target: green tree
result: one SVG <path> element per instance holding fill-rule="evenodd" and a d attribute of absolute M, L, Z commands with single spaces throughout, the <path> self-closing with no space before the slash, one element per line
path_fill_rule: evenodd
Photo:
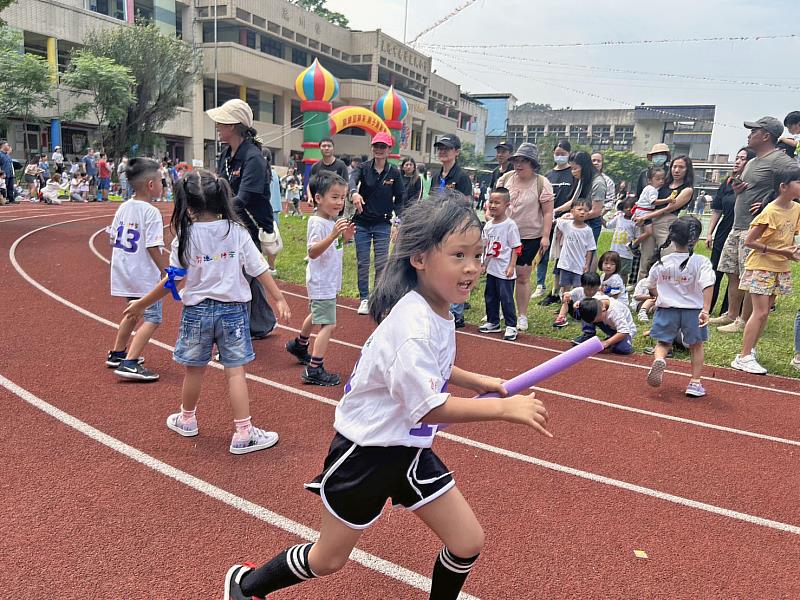
<path fill-rule="evenodd" d="M 644 158 L 632 152 L 624 151 L 607 150 L 603 151 L 604 161 L 604 173 L 613 179 L 618 186 L 621 181 L 628 181 L 628 190 L 632 191 L 635 187 L 640 172 L 648 166 L 648 161 Z"/>
<path fill-rule="evenodd" d="M 326 0 L 289 0 L 294 4 L 299 6 L 323 18 L 333 24 L 346 28 L 349 26 L 349 22 L 344 14 L 330 10 L 325 7 Z"/>
<path fill-rule="evenodd" d="M 461 144 L 460 158 L 460 162 L 462 166 L 478 169 L 484 168 L 485 158 L 483 154 L 477 154 L 475 150 L 475 145 L 470 142 L 465 142 Z"/>
<path fill-rule="evenodd" d="M 109 131 L 125 119 L 136 98 L 133 92 L 136 82 L 129 68 L 118 64 L 108 57 L 97 56 L 85 50 L 80 50 L 71 57 L 69 69 L 61 78 L 61 82 L 70 88 L 70 95 L 88 99 L 78 103 L 72 111 L 64 116 L 68 119 L 83 119 L 87 114 L 92 113 L 100 130 L 100 145 L 104 147 L 108 145 Z"/>
<path fill-rule="evenodd" d="M 516 110 L 527 111 L 547 111 L 552 110 L 551 104 L 544 104 L 532 102 L 526 102 L 516 107 Z"/>
<path fill-rule="evenodd" d="M 175 37 L 161 34 L 154 24 L 138 23 L 133 27 L 123 27 L 89 33 L 84 41 L 85 51 L 97 57 L 106 57 L 118 65 L 127 68 L 135 83 L 132 92 L 135 99 L 125 111 L 125 115 L 115 123 L 107 125 L 106 150 L 111 156 L 119 156 L 135 145 L 143 145 L 169 120 L 177 114 L 177 109 L 187 101 L 202 65 L 200 52 Z"/>
<path fill-rule="evenodd" d="M 16 0 L 0 0 L 0 12 L 1 12 L 6 8 L 12 4 L 16 2 Z M 5 21 L 1 18 L 0 19 L 0 25 L 4 25 Z"/>
<path fill-rule="evenodd" d="M 34 117 L 35 108 L 48 108 L 56 104 L 56 100 L 52 93 L 52 88 L 50 67 L 46 60 L 40 57 L 20 52 L 22 45 L 21 34 L 5 26 L 0 26 L 0 72 L 2 76 L 0 88 L 0 121 L 12 115 L 20 117 L 27 130 L 27 125 Z M 29 152 L 27 135 L 25 136 L 24 147 L 25 155 Z"/>

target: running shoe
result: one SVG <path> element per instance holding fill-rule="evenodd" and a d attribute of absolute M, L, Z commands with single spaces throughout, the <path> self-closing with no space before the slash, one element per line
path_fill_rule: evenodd
<path fill-rule="evenodd" d="M 649 317 L 646 310 L 645 309 L 641 309 L 638 313 L 637 317 L 639 321 L 645 323 L 649 322 Z"/>
<path fill-rule="evenodd" d="M 480 326 L 478 330 L 482 333 L 498 333 L 502 330 L 499 324 L 493 323 L 489 323 L 487 322 Z"/>
<path fill-rule="evenodd" d="M 199 431 L 196 418 L 184 419 L 182 417 L 182 413 L 178 412 L 169 416 L 166 421 L 166 424 L 169 429 L 184 437 L 192 437 L 198 435 Z"/>
<path fill-rule="evenodd" d="M 534 291 L 531 296 L 531 299 L 541 298 L 544 294 L 544 287 L 540 285 L 538 285 Z"/>
<path fill-rule="evenodd" d="M 504 333 L 503 339 L 507 341 L 513 341 L 517 339 L 517 330 L 515 327 L 507 326 Z"/>
<path fill-rule="evenodd" d="M 765 375 L 768 373 L 767 369 L 758 363 L 756 357 L 752 354 L 743 357 L 743 356 L 737 354 L 733 361 L 731 363 L 731 367 L 735 369 L 754 374 Z"/>
<path fill-rule="evenodd" d="M 145 381 L 149 382 L 158 380 L 160 375 L 146 368 L 141 363 L 127 364 L 123 362 L 114 370 L 114 374 L 122 378 L 137 381 Z"/>
<path fill-rule="evenodd" d="M 455 328 L 461 328 L 465 327 L 465 321 L 463 316 L 455 316 L 454 319 L 454 324 Z"/>
<path fill-rule="evenodd" d="M 127 353 L 127 349 L 122 351 L 109 351 L 105 365 L 110 368 L 117 368 L 126 357 Z M 139 364 L 144 363 L 144 357 L 139 357 L 138 360 Z"/>
<path fill-rule="evenodd" d="M 300 344 L 296 337 L 285 344 L 286 351 L 295 356 L 300 364 L 306 365 L 310 363 L 311 356 L 308 350 L 308 344 L 304 345 Z"/>
<path fill-rule="evenodd" d="M 737 318 L 735 321 L 727 325 L 717 327 L 717 331 L 724 333 L 740 333 L 744 331 L 745 326 L 746 322 L 741 318 Z"/>
<path fill-rule="evenodd" d="M 687 387 L 685 392 L 686 396 L 697 398 L 705 396 L 706 392 L 701 382 L 690 382 Z"/>
<path fill-rule="evenodd" d="M 800 354 L 798 354 L 794 356 L 790 362 L 790 366 L 797 370 L 800 370 Z"/>
<path fill-rule="evenodd" d="M 719 316 L 709 319 L 709 324 L 717 326 L 721 326 L 728 325 L 734 322 L 734 319 L 730 318 L 728 314 L 726 313 Z"/>
<path fill-rule="evenodd" d="M 224 600 L 257 600 L 253 597 L 244 595 L 241 589 L 241 582 L 244 576 L 249 572 L 255 569 L 256 565 L 249 563 L 244 563 L 244 565 L 235 565 L 230 568 L 225 576 L 224 591 Z"/>
<path fill-rule="evenodd" d="M 527 331 L 529 326 L 528 320 L 527 316 L 523 315 L 522 315 L 518 317 L 518 321 L 517 328 L 520 331 Z"/>
<path fill-rule="evenodd" d="M 238 433 L 234 434 L 229 450 L 233 454 L 239 455 L 254 452 L 260 450 L 269 448 L 277 444 L 279 440 L 278 433 L 266 431 L 251 425 L 248 437 L 240 437 Z"/>
<path fill-rule="evenodd" d="M 360 302 L 357 312 L 357 314 L 362 315 L 368 315 L 369 313 L 369 302 L 366 298 Z"/>
<path fill-rule="evenodd" d="M 647 384 L 652 387 L 656 388 L 661 386 L 663 378 L 663 374 L 666 368 L 666 361 L 663 359 L 655 359 L 653 362 L 647 377 Z"/>
<path fill-rule="evenodd" d="M 591 339 L 596 336 L 585 334 L 581 334 L 581 335 L 571 340 L 571 343 L 576 346 Z"/>
<path fill-rule="evenodd" d="M 325 371 L 324 367 L 317 367 L 307 366 L 300 379 L 305 383 L 329 387 L 338 385 L 341 383 L 339 375 Z"/>
<path fill-rule="evenodd" d="M 549 294 L 541 300 L 538 304 L 540 306 L 548 306 L 552 304 L 560 302 L 560 298 L 557 295 Z"/>
<path fill-rule="evenodd" d="M 566 317 L 562 316 L 558 316 L 554 321 L 552 325 L 555 328 L 560 328 L 567 327 L 568 323 Z"/>

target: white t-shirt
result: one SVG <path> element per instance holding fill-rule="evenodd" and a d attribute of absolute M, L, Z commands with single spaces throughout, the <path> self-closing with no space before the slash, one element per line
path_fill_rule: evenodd
<path fill-rule="evenodd" d="M 195 305 L 206 299 L 212 299 L 224 302 L 247 302 L 251 300 L 250 287 L 242 271 L 242 267 L 251 277 L 257 277 L 268 269 L 268 264 L 253 242 L 247 229 L 240 225 L 224 220 L 210 222 L 196 222 L 192 224 L 189 236 L 187 258 L 188 266 L 181 295 L 183 304 L 187 306 Z M 172 243 L 170 258 L 170 266 L 181 267 L 178 255 L 178 237 Z"/>
<path fill-rule="evenodd" d="M 336 239 L 319 257 L 309 260 L 306 269 L 306 282 L 309 299 L 318 300 L 334 299 L 341 288 L 342 272 L 343 247 L 337 248 L 340 240 Z M 335 221 L 314 215 L 309 218 L 307 226 L 307 249 L 311 247 L 329 236 L 335 225 Z"/>
<path fill-rule="evenodd" d="M 584 288 L 581 286 L 572 289 L 568 292 L 570 296 L 571 301 L 575 304 L 580 302 L 584 300 L 586 296 Z M 593 298 L 598 299 L 603 299 L 608 297 L 600 291 L 597 291 L 593 296 Z"/>
<path fill-rule="evenodd" d="M 649 273 L 647 280 L 650 289 L 657 288 L 656 308 L 675 308 L 702 309 L 704 304 L 703 289 L 715 285 L 715 272 L 709 259 L 703 255 L 693 254 L 682 272 L 679 265 L 689 257 L 688 253 L 680 253 L 676 252 L 662 258 L 662 264 L 654 264 Z"/>
<path fill-rule="evenodd" d="M 146 249 L 164 246 L 162 215 L 151 203 L 133 198 L 120 205 L 108 230 L 113 248 L 111 262 L 111 296 L 142 297 L 152 290 L 162 277 L 159 269 Z"/>
<path fill-rule="evenodd" d="M 562 232 L 562 243 L 557 268 L 575 273 L 583 273 L 586 262 L 586 253 L 597 249 L 591 228 L 585 224 L 580 228 L 575 226 L 572 220 L 564 219 L 557 219 L 556 224 L 557 229 Z"/>
<path fill-rule="evenodd" d="M 627 304 L 628 300 L 628 295 L 626 287 L 621 277 L 618 273 L 614 273 L 607 279 L 603 279 L 605 275 L 601 275 L 601 290 L 608 296 L 614 295 L 621 302 Z"/>
<path fill-rule="evenodd" d="M 658 189 L 648 184 L 642 191 L 636 203 L 637 209 L 642 210 L 651 211 L 655 210 L 655 202 L 658 198 Z"/>
<path fill-rule="evenodd" d="M 635 222 L 631 219 L 626 219 L 623 212 L 618 212 L 606 225 L 606 229 L 613 229 L 614 231 L 611 243 L 610 249 L 618 253 L 622 259 L 633 259 L 633 255 L 628 245 L 635 237 Z"/>
<path fill-rule="evenodd" d="M 608 298 L 609 303 L 609 308 L 606 312 L 603 321 L 618 333 L 624 333 L 634 337 L 637 331 L 637 329 L 630 311 L 627 305 L 613 298 Z"/>
<path fill-rule="evenodd" d="M 426 448 L 432 445 L 437 425 L 420 424 L 420 420 L 430 411 L 445 403 L 450 395 L 446 391 L 455 358 L 455 334 L 454 321 L 437 315 L 423 297 L 415 291 L 410 291 L 398 302 L 365 343 L 361 355 L 345 388 L 345 394 L 335 411 L 334 429 L 342 435 L 361 446 L 404 446 Z"/>
<path fill-rule="evenodd" d="M 507 217 L 504 221 L 497 223 L 492 220 L 487 222 L 483 230 L 482 235 L 485 245 L 484 263 L 488 274 L 501 279 L 516 279 L 515 271 L 510 278 L 506 276 L 506 271 L 511 261 L 513 251 L 521 245 L 521 239 L 517 225 L 512 219 Z"/>

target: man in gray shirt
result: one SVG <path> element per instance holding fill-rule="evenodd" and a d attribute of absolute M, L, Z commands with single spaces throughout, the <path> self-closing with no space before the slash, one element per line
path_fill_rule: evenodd
<path fill-rule="evenodd" d="M 726 240 L 718 266 L 719 271 L 727 273 L 729 277 L 728 294 L 728 312 L 715 319 L 711 319 L 711 323 L 721 325 L 718 330 L 724 333 L 742 332 L 752 309 L 748 293 L 739 289 L 739 280 L 745 269 L 744 264 L 748 252 L 744 245 L 751 221 L 772 198 L 774 173 L 778 170 L 796 164 L 783 151 L 775 147 L 784 130 L 783 124 L 777 118 L 766 116 L 754 122 L 745 122 L 744 126 L 750 130 L 747 146 L 756 152 L 756 157 L 748 162 L 740 179 L 734 179 L 732 185 L 736 198 L 734 208 L 734 221 L 732 230 Z"/>

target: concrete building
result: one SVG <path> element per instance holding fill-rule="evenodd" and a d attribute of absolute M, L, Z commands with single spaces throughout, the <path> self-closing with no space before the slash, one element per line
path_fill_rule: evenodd
<path fill-rule="evenodd" d="M 509 115 L 516 107 L 517 99 L 512 93 L 491 93 L 489 94 L 470 94 L 469 97 L 486 108 L 487 112 L 485 139 L 485 150 L 484 155 L 487 163 L 495 163 L 495 146 L 502 141 L 506 140 Z"/>
<path fill-rule="evenodd" d="M 595 110 L 591 109 L 529 110 L 513 110 L 508 112 L 507 139 L 515 145 L 525 142 L 536 142 L 545 136 L 566 137 L 571 141 L 592 146 L 596 150 L 614 149 L 630 151 L 644 156 L 655 143 L 663 142 L 669 145 L 674 154 L 687 154 L 693 159 L 708 160 L 715 110 L 714 105 L 642 105 L 632 109 Z"/>
<path fill-rule="evenodd" d="M 9 25 L 24 32 L 25 51 L 46 57 L 55 71 L 64 72 L 71 53 L 90 30 L 127 26 L 138 15 L 153 20 L 165 34 L 178 36 L 201 50 L 203 57 L 203 75 L 196 83 L 190 100 L 162 130 L 168 155 L 184 160 L 199 159 L 210 165 L 215 153 L 214 125 L 203 112 L 214 105 L 215 92 L 219 104 L 231 98 L 243 98 L 253 108 L 256 128 L 280 165 L 302 155 L 301 106 L 293 88 L 296 76 L 316 58 L 340 80 L 340 94 L 333 105 L 369 106 L 391 85 L 408 100 L 409 111 L 401 137 L 401 153 L 429 163 L 436 139 L 451 132 L 482 149 L 487 109 L 459 91 L 459 85 L 432 73 L 431 59 L 379 31 L 352 31 L 332 24 L 284 0 L 50 0 L 27 0 L 11 5 L 2 15 Z M 29 124 L 26 132 L 17 120 L 0 134 L 8 136 L 20 154 L 26 135 L 32 149 L 51 150 L 56 139 L 70 158 L 93 140 L 94 128 L 87 122 L 62 122 L 61 116 L 71 107 L 67 94 L 59 92 L 59 106 L 39 114 L 41 122 Z M 348 129 L 336 136 L 337 154 L 369 154 L 369 143 L 362 130 Z"/>

